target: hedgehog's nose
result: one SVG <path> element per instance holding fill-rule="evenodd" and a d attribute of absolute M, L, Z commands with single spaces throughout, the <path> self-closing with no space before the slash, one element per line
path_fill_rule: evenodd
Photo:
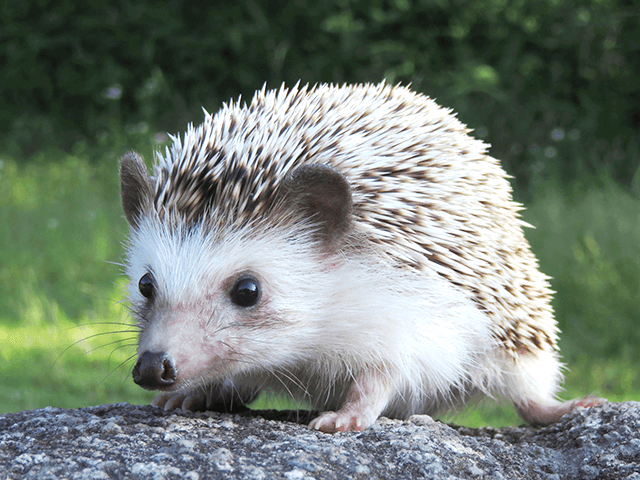
<path fill-rule="evenodd" d="M 153 352 L 145 351 L 139 358 L 133 370 L 133 378 L 135 383 L 146 389 L 152 390 L 157 389 L 165 389 L 173 385 L 176 379 L 176 369 L 172 357 L 163 352 Z"/>

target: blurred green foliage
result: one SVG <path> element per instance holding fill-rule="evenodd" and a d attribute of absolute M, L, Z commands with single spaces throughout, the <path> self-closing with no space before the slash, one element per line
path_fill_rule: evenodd
<path fill-rule="evenodd" d="M 264 83 L 277 87 L 281 82 L 376 82 L 407 83 L 457 111 L 462 120 L 476 130 L 476 135 L 493 143 L 492 155 L 502 159 L 522 189 L 552 176 L 566 181 L 587 172 L 606 173 L 627 185 L 640 183 L 637 161 L 640 155 L 640 21 L 640 8 L 636 1 L 622 0 L 366 0 L 312 0 L 213 2 L 130 0 L 6 0 L 0 8 L 0 131 L 9 133 L 0 140 L 0 147 L 18 157 L 27 157 L 49 144 L 68 150 L 78 141 L 95 142 L 123 124 L 127 133 L 183 130 L 187 121 L 200 122 L 202 106 L 213 112 L 230 97 L 249 96 Z"/>

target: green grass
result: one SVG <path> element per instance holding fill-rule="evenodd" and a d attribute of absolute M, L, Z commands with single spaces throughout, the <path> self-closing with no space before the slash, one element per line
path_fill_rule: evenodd
<path fill-rule="evenodd" d="M 119 302 L 124 298 L 120 262 L 123 256 L 122 242 L 127 230 L 118 201 L 118 161 L 115 155 L 93 163 L 84 155 L 68 155 L 52 152 L 53 160 L 46 161 L 44 155 L 20 166 L 10 159 L 0 157 L 0 223 L 6 227 L 0 230 L 0 412 L 10 412 L 50 405 L 70 408 L 119 401 L 146 403 L 153 396 L 133 384 L 129 377 L 130 365 L 117 367 L 135 352 L 135 334 L 101 335 L 106 332 L 128 328 L 116 324 L 129 321 L 124 307 Z M 116 348 L 119 344 L 107 345 L 122 338 L 129 348 Z M 79 341 L 98 334 L 91 340 Z"/>
<path fill-rule="evenodd" d="M 82 319 L 77 323 L 70 321 L 58 310 L 56 323 L 41 322 L 37 324 L 23 325 L 11 323 L 0 326 L 1 361 L 0 374 L 2 378 L 0 393 L 0 412 L 10 412 L 38 408 L 50 405 L 67 408 L 74 408 L 92 405 L 125 401 L 132 403 L 148 403 L 154 395 L 137 387 L 130 379 L 131 356 L 135 351 L 135 336 L 131 327 L 112 324 L 102 324 L 94 320 Z M 123 322 L 127 320 L 125 308 L 114 301 L 109 318 L 109 322 Z M 35 308 L 30 311 L 31 318 L 45 316 L 45 311 Z M 111 333 L 117 329 L 124 333 Z M 39 303 L 34 298 L 34 306 Z"/>
<path fill-rule="evenodd" d="M 571 362 L 586 354 L 593 358 L 623 358 L 637 362 L 640 356 L 640 284 L 640 199 L 625 192 L 610 182 L 602 181 L 592 185 L 576 184 L 571 189 L 547 188 L 538 195 L 524 214 L 525 219 L 537 228 L 526 232 L 532 247 L 540 259 L 541 269 L 552 278 L 552 286 L 556 292 L 554 305 L 563 334 L 561 345 L 565 359 Z"/>
<path fill-rule="evenodd" d="M 131 357 L 135 352 L 135 332 L 108 333 L 131 329 L 126 309 L 120 302 L 124 296 L 120 265 L 123 257 L 122 243 L 127 229 L 119 205 L 116 154 L 93 158 L 90 152 L 80 151 L 70 154 L 46 154 L 24 165 L 0 156 L 0 292 L 0 413 L 50 406 L 70 408 L 114 402 L 147 403 L 154 395 L 135 386 L 130 377 Z M 607 181 L 557 188 L 550 184 L 534 194 L 523 217 L 538 228 L 526 232 L 540 261 L 542 270 L 553 277 L 552 284 L 557 293 L 554 304 L 563 333 L 560 347 L 569 369 L 566 376 L 564 399 L 593 393 L 614 400 L 640 400 L 640 377 L 636 371 L 640 354 L 640 200 Z M 511 407 L 484 402 L 476 408 L 469 408 L 443 419 L 466 425 L 511 425 L 521 423 Z M 261 407 L 273 406 L 273 402 L 261 403 Z"/>

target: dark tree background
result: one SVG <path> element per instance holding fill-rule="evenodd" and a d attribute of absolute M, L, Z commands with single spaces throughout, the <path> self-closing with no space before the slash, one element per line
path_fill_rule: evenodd
<path fill-rule="evenodd" d="M 187 121 L 201 121 L 201 106 L 214 112 L 222 102 L 241 94 L 246 98 L 265 83 L 275 88 L 282 82 L 370 82 L 411 83 L 415 89 L 456 110 L 460 118 L 493 146 L 492 153 L 503 160 L 523 191 L 538 179 L 552 176 L 565 182 L 589 173 L 608 174 L 627 186 L 639 178 L 640 138 L 640 6 L 636 0 L 390 0 L 314 0 L 210 2 L 131 0 L 6 0 L 0 8 L 0 149 L 22 158 L 45 147 L 69 149 L 78 141 L 92 142 L 114 129 L 126 132 L 182 131 Z"/>

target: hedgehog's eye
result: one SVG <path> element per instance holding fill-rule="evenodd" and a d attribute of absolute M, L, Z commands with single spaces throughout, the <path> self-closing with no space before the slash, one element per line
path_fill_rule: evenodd
<path fill-rule="evenodd" d="M 255 305 L 258 303 L 260 296 L 260 289 L 258 281 L 251 277 L 242 277 L 235 283 L 230 292 L 230 299 L 237 305 L 243 307 L 250 307 Z"/>
<path fill-rule="evenodd" d="M 142 276 L 140 280 L 138 285 L 140 293 L 146 298 L 152 300 L 155 294 L 155 285 L 153 277 L 150 273 L 146 273 L 146 274 Z"/>

